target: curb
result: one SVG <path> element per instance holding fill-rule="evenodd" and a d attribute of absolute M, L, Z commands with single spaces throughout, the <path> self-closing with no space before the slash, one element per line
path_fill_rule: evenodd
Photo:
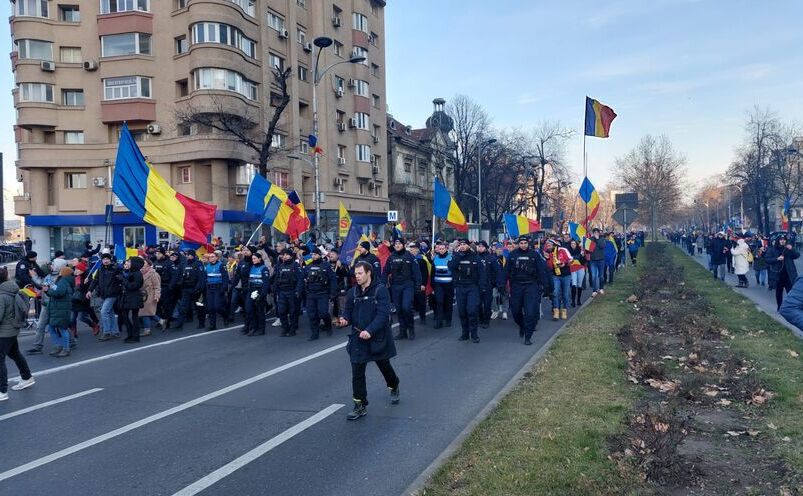
<path fill-rule="evenodd" d="M 424 470 L 404 491 L 401 495 L 408 496 L 417 496 L 434 473 L 452 456 L 476 427 L 491 414 L 505 396 L 519 383 L 523 376 L 527 373 L 541 360 L 557 338 L 564 332 L 567 327 L 594 298 L 589 297 L 577 310 L 533 355 L 514 375 L 480 412 L 473 418 L 457 436 Z"/>

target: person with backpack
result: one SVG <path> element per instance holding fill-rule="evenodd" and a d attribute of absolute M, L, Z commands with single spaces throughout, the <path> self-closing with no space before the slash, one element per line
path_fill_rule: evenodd
<path fill-rule="evenodd" d="M 28 311 L 29 299 L 19 294 L 19 288 L 16 282 L 8 279 L 8 269 L 0 266 L 0 401 L 8 400 L 7 368 L 5 362 L 5 357 L 8 356 L 19 369 L 21 380 L 10 389 L 18 391 L 36 384 L 26 360 L 19 349 L 18 338 L 20 328 L 25 325 Z"/>
<path fill-rule="evenodd" d="M 143 306 L 144 300 L 143 289 L 144 279 L 141 271 L 144 265 L 144 259 L 138 256 L 133 256 L 124 262 L 124 271 L 122 275 L 122 293 L 117 305 L 118 319 L 118 329 L 125 327 L 127 332 L 127 336 L 124 340 L 125 343 L 132 343 L 140 341 L 140 334 L 139 311 Z"/>
<path fill-rule="evenodd" d="M 46 284 L 43 288 L 49 298 L 47 305 L 48 311 L 48 327 L 52 340 L 58 346 L 49 355 L 61 358 L 70 356 L 71 345 L 69 328 L 71 323 L 72 305 L 72 299 L 74 288 L 73 270 L 68 266 L 64 266 L 60 271 L 52 286 Z"/>

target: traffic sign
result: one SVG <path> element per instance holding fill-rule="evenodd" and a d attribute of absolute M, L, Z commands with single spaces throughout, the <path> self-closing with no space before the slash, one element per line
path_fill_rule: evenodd
<path fill-rule="evenodd" d="M 620 208 L 613 213 L 612 218 L 619 224 L 625 227 L 633 223 L 638 217 L 638 211 L 628 207 L 624 207 Z"/>
<path fill-rule="evenodd" d="M 392 210 L 391 210 L 387 212 L 387 222 L 398 222 L 398 211 Z"/>

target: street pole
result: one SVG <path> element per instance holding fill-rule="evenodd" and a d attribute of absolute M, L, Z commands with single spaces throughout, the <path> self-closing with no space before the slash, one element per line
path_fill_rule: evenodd
<path fill-rule="evenodd" d="M 482 213 L 481 188 L 481 178 L 482 152 L 485 145 L 491 144 L 497 141 L 494 137 L 490 139 L 481 141 L 479 146 L 478 167 L 478 193 L 477 197 L 478 203 L 478 218 L 479 230 L 480 238 L 482 238 L 482 226 L 481 217 Z"/>

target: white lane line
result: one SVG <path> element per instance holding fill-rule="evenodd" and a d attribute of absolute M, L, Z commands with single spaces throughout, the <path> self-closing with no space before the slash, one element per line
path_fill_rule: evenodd
<path fill-rule="evenodd" d="M 333 404 L 303 421 L 286 430 L 241 456 L 174 494 L 173 496 L 192 496 L 215 484 L 232 473 L 264 455 L 281 444 L 328 417 L 345 406 L 342 404 Z"/>
<path fill-rule="evenodd" d="M 60 459 L 157 421 L 188 409 L 205 402 L 242 388 L 274 375 L 345 347 L 348 342 L 344 342 L 298 359 L 265 372 L 176 406 L 127 425 L 48 455 L 9 470 L 0 474 L 0 482 Z"/>
<path fill-rule="evenodd" d="M 0 421 L 1 421 L 44 408 L 84 396 L 98 392 L 103 390 L 103 388 L 95 388 L 60 398 L 29 407 L 2 415 L 0 415 Z"/>

